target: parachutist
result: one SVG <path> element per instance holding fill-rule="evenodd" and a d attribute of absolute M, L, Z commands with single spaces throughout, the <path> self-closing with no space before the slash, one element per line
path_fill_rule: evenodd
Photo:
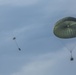
<path fill-rule="evenodd" d="M 18 48 L 19 51 L 21 51 L 21 48 Z"/>
<path fill-rule="evenodd" d="M 74 59 L 75 58 L 71 57 L 70 60 L 73 61 Z"/>
<path fill-rule="evenodd" d="M 13 37 L 13 40 L 17 39 L 15 38 L 17 37 Z"/>

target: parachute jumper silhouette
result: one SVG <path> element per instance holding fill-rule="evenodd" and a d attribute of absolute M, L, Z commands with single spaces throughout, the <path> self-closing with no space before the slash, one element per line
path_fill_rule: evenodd
<path fill-rule="evenodd" d="M 16 37 L 13 37 L 13 41 L 14 40 L 19 51 L 21 51 L 21 49 L 18 45 L 17 40 L 16 42 Z"/>
<path fill-rule="evenodd" d="M 76 18 L 72 17 L 66 17 L 64 18 L 63 18 L 56 22 L 56 23 L 54 27 L 53 32 L 55 36 L 61 39 L 66 39 L 64 40 L 71 39 L 72 39 L 76 37 Z M 74 59 L 72 55 L 72 51 L 74 50 L 70 50 L 71 56 L 70 60 L 73 61 Z M 67 49 L 68 49 L 68 48 L 67 47 Z M 74 49 L 74 48 L 73 47 L 73 49 Z"/>

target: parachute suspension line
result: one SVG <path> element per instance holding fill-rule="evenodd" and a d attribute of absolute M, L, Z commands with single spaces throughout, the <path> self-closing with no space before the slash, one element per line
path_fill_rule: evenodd
<path fill-rule="evenodd" d="M 62 45 L 64 45 L 65 48 L 69 51 L 70 51 L 71 56 L 70 59 L 72 62 L 74 59 L 73 57 L 72 54 L 74 47 L 71 49 L 67 48 L 67 47 L 64 43 L 60 41 Z"/>
<path fill-rule="evenodd" d="M 71 50 L 61 41 L 60 41 L 63 46 L 69 51 L 70 50 L 71 52 L 72 48 Z"/>
<path fill-rule="evenodd" d="M 13 37 L 13 41 L 14 40 L 19 51 L 21 51 L 21 49 L 18 45 L 17 40 L 16 42 L 16 37 Z"/>

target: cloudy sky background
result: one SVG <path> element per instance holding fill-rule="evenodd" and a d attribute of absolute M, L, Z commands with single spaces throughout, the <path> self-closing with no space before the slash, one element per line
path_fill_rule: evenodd
<path fill-rule="evenodd" d="M 0 75 L 76 75 L 76 52 L 75 50 L 76 48 L 74 48 L 73 57 L 74 55 L 74 61 L 71 62 L 69 59 L 70 59 L 70 54 L 66 47 L 62 44 L 61 45 L 62 40 L 54 36 L 53 32 L 54 24 L 60 19 L 64 17 L 69 16 L 76 17 L 76 1 L 74 0 L 0 0 Z M 22 50 L 23 51 L 18 51 L 17 47 L 14 41 L 12 40 L 13 36 L 16 36 L 18 45 Z M 76 43 L 75 41 L 76 39 L 73 39 L 71 42 L 67 43 L 69 41 L 65 42 L 69 45 L 68 48 L 71 48 L 72 44 L 74 47 Z"/>

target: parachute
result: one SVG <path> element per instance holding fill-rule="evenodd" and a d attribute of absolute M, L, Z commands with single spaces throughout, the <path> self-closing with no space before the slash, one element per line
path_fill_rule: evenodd
<path fill-rule="evenodd" d="M 76 36 L 76 18 L 72 17 L 66 17 L 64 18 L 63 18 L 56 22 L 56 23 L 53 30 L 54 35 L 59 38 L 62 39 L 66 40 L 75 38 Z M 71 61 L 75 59 L 72 57 L 72 53 L 73 49 L 74 48 L 70 49 L 71 57 L 70 59 Z"/>

